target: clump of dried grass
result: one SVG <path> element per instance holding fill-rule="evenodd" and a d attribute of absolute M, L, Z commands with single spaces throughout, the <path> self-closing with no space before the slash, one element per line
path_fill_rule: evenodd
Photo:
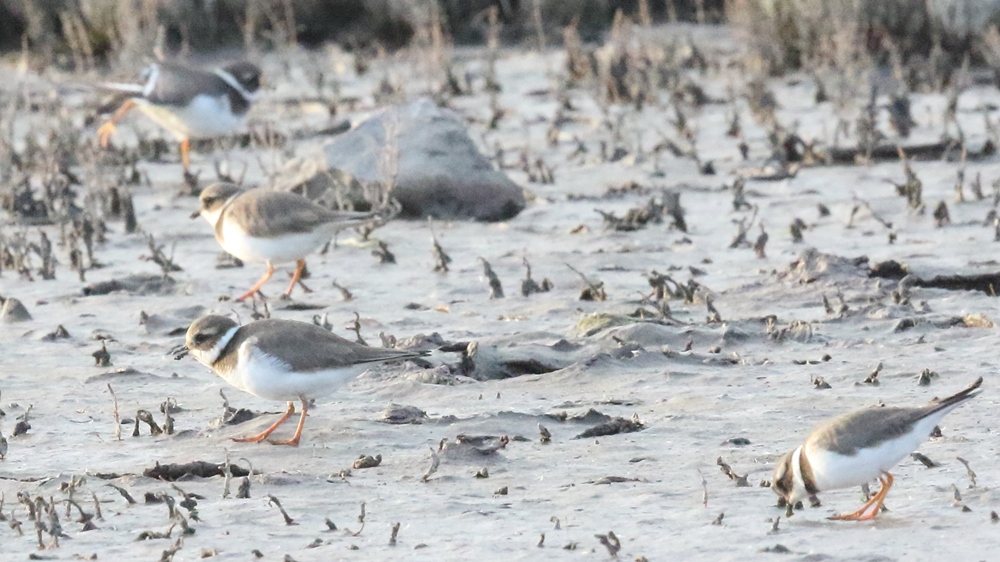
<path fill-rule="evenodd" d="M 856 0 L 730 0 L 726 6 L 726 20 L 742 31 L 756 69 L 772 76 L 798 70 L 813 72 L 831 69 L 848 73 L 843 82 L 857 84 L 855 70 L 881 66 L 894 69 L 895 79 L 912 91 L 919 89 L 940 91 L 951 84 L 953 74 L 967 57 L 972 57 L 974 63 L 990 58 L 990 39 L 987 28 L 942 21 L 943 2 L 914 2 L 906 0 L 882 0 L 875 2 Z"/>
<path fill-rule="evenodd" d="M 758 69 L 770 75 L 779 75 L 789 71 L 805 68 L 812 70 L 824 66 L 843 68 L 857 62 L 865 62 L 867 42 L 865 36 L 866 32 L 861 5 L 855 0 L 781 0 L 761 1 L 735 0 L 727 3 L 727 20 L 742 32 Z"/>
<path fill-rule="evenodd" d="M 132 65 L 148 62 L 153 52 L 159 57 L 169 54 L 184 57 L 193 52 L 208 52 L 242 45 L 248 52 L 260 48 L 281 48 L 287 45 L 316 45 L 329 40 L 351 43 L 376 44 L 392 50 L 405 46 L 413 36 L 412 13 L 415 7 L 429 5 L 432 1 L 381 0 L 218 0 L 211 2 L 186 2 L 170 0 L 28 0 L 15 4 L 15 11 L 4 10 L 8 4 L 0 3 L 0 48 L 13 49 L 24 36 L 27 40 L 36 66 L 57 65 L 83 71 L 107 63 Z"/>

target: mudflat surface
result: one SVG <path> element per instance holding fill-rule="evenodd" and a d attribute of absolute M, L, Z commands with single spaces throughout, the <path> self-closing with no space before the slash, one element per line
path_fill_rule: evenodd
<path fill-rule="evenodd" d="M 188 219 L 198 202 L 183 192 L 176 155 L 136 164 L 148 181 L 130 187 L 141 232 L 129 234 L 114 220 L 83 282 L 71 268 L 56 225 L 35 227 L 4 215 L 3 240 L 49 233 L 58 262 L 54 281 L 2 270 L 0 295 L 22 300 L 33 319 L 0 327 L 0 427 L 10 446 L 0 470 L 3 516 L 21 521 L 23 536 L 0 524 L 0 551 L 5 559 L 26 559 L 32 553 L 56 559 L 154 560 L 174 544 L 174 560 L 248 560 L 256 549 L 267 560 L 565 560 L 610 558 L 596 535 L 612 532 L 621 542 L 620 559 L 679 560 L 886 560 L 981 559 L 1000 547 L 990 512 L 1000 507 L 994 423 L 997 301 L 990 292 L 913 287 L 899 299 L 899 281 L 868 277 L 870 265 L 895 259 L 920 278 L 1000 272 L 989 211 L 995 207 L 990 185 L 1000 174 L 997 157 L 969 159 L 963 202 L 955 203 L 956 161 L 915 161 L 926 208 L 914 211 L 887 181 L 904 182 L 899 161 L 801 168 L 793 178 L 746 181 L 746 205 L 734 205 L 733 178 L 770 155 L 766 129 L 753 122 L 742 99 L 688 109 L 702 162 L 712 160 L 718 174 L 702 175 L 695 161 L 653 148 L 667 137 L 678 141 L 669 94 L 637 110 L 633 104 L 601 106 L 592 86 L 566 90 L 571 110 L 558 101 L 566 53 L 504 50 L 496 64 L 501 91 L 493 102 L 483 86 L 483 53 L 458 51 L 455 64 L 472 78 L 472 94 L 449 99 L 487 155 L 500 156 L 508 174 L 531 194 L 522 214 L 504 223 L 392 221 L 365 242 L 345 231 L 327 253 L 309 258 L 311 294 L 297 290 L 290 301 L 276 299 L 288 279 L 283 268 L 265 288 L 271 317 L 308 321 L 325 319 L 346 338 L 357 313 L 362 337 L 379 346 L 380 332 L 400 339 L 436 333 L 446 342 L 478 342 L 483 368 L 529 354 L 551 371 L 482 382 L 462 375 L 456 353 L 434 352 L 429 370 L 411 364 L 379 367 L 311 409 L 300 448 L 230 442 L 267 426 L 285 406 L 239 392 L 190 358 L 175 363 L 170 355 L 190 321 L 207 312 L 252 318 L 252 305 L 232 302 L 264 271 L 261 264 L 216 270 L 219 249 L 205 221 Z M 821 508 L 805 508 L 786 520 L 771 490 L 762 486 L 780 455 L 800 443 L 812 426 L 831 416 L 878 404 L 916 406 L 957 391 L 983 375 L 983 395 L 952 413 L 920 451 L 940 466 L 903 460 L 885 512 L 872 523 L 829 522 L 825 517 L 860 505 L 860 489 L 825 492 Z M 405 86 L 400 97 L 418 96 L 433 84 L 418 55 L 378 61 L 357 77 L 346 54 L 327 52 L 266 57 L 263 65 L 271 86 L 253 112 L 253 127 L 287 131 L 289 143 L 194 154 L 203 186 L 214 176 L 213 160 L 224 162 L 249 185 L 266 185 L 278 163 L 318 149 L 331 118 L 324 104 L 305 101 L 318 68 L 336 78 L 341 96 L 358 98 L 338 115 L 356 121 L 380 106 L 373 96 L 383 79 Z M 136 541 L 142 531 L 168 532 L 168 505 L 144 503 L 145 494 L 182 496 L 170 483 L 142 475 L 157 463 L 224 462 L 228 454 L 235 466 L 252 467 L 250 498 L 223 497 L 224 477 L 184 479 L 175 485 L 200 496 L 194 516 L 179 506 L 194 534 Z M 836 112 L 804 76 L 769 81 L 779 103 L 777 118 L 806 138 L 832 144 Z M 60 548 L 41 551 L 19 493 L 64 502 L 72 478 L 83 478 L 72 497 L 92 516 L 96 496 L 103 516 L 89 532 L 59 503 Z M 60 92 L 81 136 L 94 136 L 81 118 L 97 100 L 66 77 L 26 75 L 5 67 L 19 91 Z M 612 229 L 594 209 L 619 216 L 661 197 L 661 188 L 680 194 L 687 232 L 666 215 L 632 232 Z M 84 297 L 85 286 L 135 275 L 161 276 L 149 255 L 149 235 L 180 266 L 167 285 Z M 984 113 L 994 120 L 999 97 L 993 88 L 971 87 L 959 97 L 957 116 L 971 145 L 985 142 Z M 939 140 L 945 95 L 912 95 L 916 124 L 910 144 Z M 109 383 L 125 420 L 145 408 L 163 426 L 160 403 L 173 398 L 175 434 L 154 436 L 125 422 L 117 440 Z M 724 65 L 685 73 L 716 100 L 746 83 L 745 73 Z M 690 298 L 668 297 L 669 316 L 651 295 L 650 271 L 697 283 Z M 711 58 L 731 56 L 727 32 L 685 29 Z M 576 439 L 608 418 L 636 416 L 642 431 Z M 379 421 L 391 402 L 427 412 L 420 424 L 392 425 Z M 15 118 L 15 135 L 54 129 L 56 116 L 28 112 Z M 555 288 L 525 298 L 520 292 L 524 260 Z M 220 425 L 224 391 L 231 406 L 268 414 L 237 425 Z M 733 106 L 738 107 L 751 161 L 741 159 L 737 139 L 725 135 Z M 554 183 L 533 183 L 518 164 L 521 157 L 553 169 Z M 487 259 L 503 284 L 505 298 L 491 299 L 478 257 Z M 136 134 L 160 134 L 136 118 L 121 126 L 118 144 L 136 143 Z M 584 282 L 567 264 L 604 287 L 606 301 L 580 301 Z M 449 272 L 433 272 L 432 230 L 452 261 Z M 720 457 L 751 485 L 738 488 L 715 464 Z M 730 248 L 740 222 L 755 217 L 744 245 Z M 379 264 L 374 239 L 386 242 L 397 264 Z M 931 211 L 946 200 L 951 223 L 937 228 Z M 30 406 L 30 431 L 13 438 L 14 425 Z M 350 468 L 360 455 L 382 455 L 375 468 Z M 793 241 L 788 225 L 797 217 L 806 224 L 802 242 Z M 103 338 L 113 366 L 94 366 Z M 978 173 L 987 196 L 979 201 L 968 186 Z M 761 257 L 752 248 L 762 226 L 769 235 Z M 276 497 L 294 522 L 289 526 L 267 496 Z M 130 506 L 110 484 L 126 489 L 138 502 Z M 975 487 L 957 457 L 965 458 L 976 473 Z M 924 369 L 934 372 L 929 387 L 916 382 Z M 493 130 L 491 103 L 505 112 Z M 881 363 L 877 385 L 862 382 Z M 539 423 L 551 432 L 551 443 L 540 442 Z M 392 524 L 400 523 L 395 545 L 389 545 Z M 60 325 L 70 336 L 47 338 Z M 353 293 L 346 302 L 334 281 Z M 439 468 L 424 480 L 435 455 Z"/>

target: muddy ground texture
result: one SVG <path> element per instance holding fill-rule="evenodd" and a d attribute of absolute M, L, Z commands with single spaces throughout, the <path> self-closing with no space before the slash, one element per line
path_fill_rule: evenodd
<path fill-rule="evenodd" d="M 1000 472 L 993 418 L 996 402 L 996 191 L 1000 162 L 988 151 L 1000 97 L 994 87 L 971 84 L 959 96 L 950 122 L 947 93 L 911 94 L 912 133 L 904 140 L 890 122 L 889 95 L 880 95 L 870 122 L 885 138 L 881 152 L 856 165 L 865 95 L 842 107 L 816 101 L 817 83 L 805 74 L 760 82 L 774 97 L 773 120 L 820 155 L 775 138 L 751 72 L 727 63 L 739 53 L 725 28 L 670 27 L 656 32 L 681 46 L 665 63 L 678 68 L 673 90 L 657 85 L 652 99 L 603 103 L 609 92 L 594 78 L 567 89 L 567 51 L 501 50 L 495 64 L 499 92 L 490 92 L 488 52 L 456 51 L 454 67 L 463 85 L 445 101 L 468 120 L 470 136 L 529 193 L 528 207 L 503 223 L 391 221 L 368 238 L 346 231 L 327 252 L 309 259 L 308 292 L 280 301 L 286 269 L 266 287 L 267 307 L 228 300 L 248 289 L 264 267 L 218 268 L 219 248 L 205 222 L 186 218 L 196 207 L 173 148 L 155 158 L 144 148 L 163 135 L 137 117 L 122 124 L 114 151 L 96 151 L 91 116 L 100 99 L 79 76 L 23 74 L 8 60 L 3 96 L 37 104 L 10 121 L 7 135 L 23 153 L 28 131 L 44 141 L 52 130 L 78 139 L 75 196 L 52 196 L 58 216 L 36 222 L 4 212 L 1 242 L 21 262 L 0 271 L 0 295 L 23 302 L 31 319 L 0 323 L 0 428 L 9 445 L 0 467 L 0 551 L 5 559 L 91 557 L 101 560 L 287 559 L 300 560 L 503 560 L 646 559 L 926 560 L 942 553 L 968 560 L 1000 548 L 995 526 Z M 376 345 L 393 336 L 400 344 L 439 348 L 427 363 L 382 366 L 311 410 L 300 448 L 230 442 L 229 438 L 261 430 L 284 407 L 234 390 L 195 361 L 170 359 L 189 322 L 206 312 L 328 322 L 337 333 Z M 271 86 L 252 114 L 255 143 L 203 148 L 192 159 L 202 187 L 214 179 L 216 162 L 249 185 L 268 185 L 285 159 L 316 149 L 340 118 L 356 122 L 386 104 L 439 90 L 420 55 L 379 60 L 360 76 L 347 55 L 334 49 L 269 55 L 262 61 Z M 825 517 L 857 508 L 862 490 L 831 491 L 787 520 L 767 484 L 776 459 L 826 417 L 873 405 L 918 405 L 962 389 L 982 375 L 983 395 L 955 411 L 920 450 L 935 466 L 904 459 L 883 515 L 871 523 L 830 522 Z M 89 257 L 65 214 L 67 197 L 108 231 Z M 135 228 L 112 206 L 111 186 L 132 199 Z M 164 428 L 163 403 L 170 403 L 173 434 L 151 435 L 140 409 Z M 493 299 L 480 257 L 488 261 L 506 294 Z M 925 156 L 912 162 L 909 184 L 895 144 Z M 522 295 L 526 259 L 537 284 L 551 290 Z M 451 258 L 448 271 L 435 271 L 434 238 Z M 44 200 L 44 173 L 33 172 L 34 200 Z M 967 152 L 941 140 L 943 130 L 956 139 L 960 126 Z M 692 42 L 709 62 L 703 70 L 690 56 Z M 44 261 L 42 232 L 51 243 L 55 264 Z M 385 241 L 395 264 L 372 254 Z M 823 163 L 837 148 L 848 151 L 836 164 Z M 104 347 L 111 358 L 101 366 L 93 355 Z M 321 69 L 328 80 L 318 93 L 313 86 Z M 850 115 L 848 132 L 836 131 L 842 115 Z M 727 136 L 738 113 L 741 136 Z M 165 465 L 199 462 L 190 472 Z M 960 169 L 963 201 L 955 202 Z"/>

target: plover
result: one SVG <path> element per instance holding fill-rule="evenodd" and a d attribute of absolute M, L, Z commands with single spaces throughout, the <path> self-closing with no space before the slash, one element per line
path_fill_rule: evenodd
<path fill-rule="evenodd" d="M 887 407 L 864 409 L 829 420 L 812 431 L 803 444 L 782 457 L 775 470 L 771 488 L 791 506 L 820 492 L 862 485 L 876 479 L 882 484 L 880 490 L 857 511 L 830 517 L 837 520 L 870 520 L 876 517 L 895 478 L 888 472 L 902 459 L 913 452 L 925 441 L 942 418 L 965 401 L 977 395 L 983 380 L 981 376 L 968 388 L 954 395 L 921 407 Z"/>
<path fill-rule="evenodd" d="M 258 442 L 264 440 L 294 413 L 294 400 L 301 401 L 302 409 L 295 433 L 289 440 L 272 442 L 287 445 L 299 444 L 310 400 L 325 396 L 356 377 L 373 365 L 389 361 L 411 359 L 428 355 L 428 352 L 369 347 L 342 338 L 316 325 L 296 321 L 265 319 L 242 326 L 224 316 L 206 315 L 193 322 L 186 333 L 185 345 L 174 351 L 174 358 L 179 359 L 189 353 L 234 387 L 264 399 L 288 401 L 287 410 L 275 423 L 259 434 L 235 439 L 240 442 Z"/>
<path fill-rule="evenodd" d="M 344 211 L 332 211 L 313 203 L 304 197 L 293 193 L 275 191 L 265 188 L 258 188 L 245 191 L 232 183 L 215 183 L 200 193 L 200 209 L 190 217 L 202 216 L 213 226 L 217 241 L 229 253 L 244 261 L 266 262 L 267 268 L 265 274 L 248 292 L 237 299 L 241 301 L 251 297 L 268 281 L 275 271 L 274 264 L 295 261 L 297 266 L 285 295 L 289 295 L 300 278 L 306 265 L 304 258 L 328 242 L 336 232 L 375 219 L 375 214 Z"/>
<path fill-rule="evenodd" d="M 107 148 L 111 135 L 116 131 L 116 123 L 133 108 L 137 108 L 158 124 L 172 133 L 180 143 L 180 152 L 185 172 L 190 168 L 189 144 L 190 138 L 209 138 L 235 133 L 245 125 L 247 114 L 260 86 L 261 73 L 258 67 L 248 62 L 238 62 L 210 71 L 193 69 L 171 64 L 152 64 L 142 74 L 143 84 L 105 83 L 103 87 L 131 95 L 98 131 L 100 145 Z"/>

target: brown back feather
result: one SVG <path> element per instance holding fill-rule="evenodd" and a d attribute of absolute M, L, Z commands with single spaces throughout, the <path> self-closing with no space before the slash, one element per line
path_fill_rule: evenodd
<path fill-rule="evenodd" d="M 903 435 L 910 431 L 917 422 L 944 409 L 950 408 L 977 395 L 982 382 L 981 377 L 969 387 L 953 395 L 923 407 L 913 408 L 872 408 L 851 413 L 831 420 L 818 427 L 810 436 L 809 441 L 820 444 L 823 448 L 847 455 L 855 455 L 858 450 L 874 447 L 886 441 Z M 878 426 L 879 431 L 871 431 L 871 426 Z"/>
<path fill-rule="evenodd" d="M 294 350 L 294 355 L 279 358 L 286 362 L 292 370 L 303 372 L 309 372 L 346 367 L 359 364 L 374 363 L 425 356 L 427 352 L 368 347 L 338 336 L 318 326 L 302 322 L 273 319 L 264 319 L 244 326 L 237 331 L 225 351 L 231 352 L 234 358 L 242 343 L 252 338 L 256 338 L 256 343 L 263 352 L 267 353 L 271 350 L 280 348 Z"/>
<path fill-rule="evenodd" d="M 341 228 L 347 228 L 370 218 L 371 214 L 328 210 L 313 203 L 304 197 L 293 193 L 273 191 L 265 188 L 258 188 L 247 192 L 234 199 L 224 212 L 244 225 L 248 234 L 255 237 L 268 237 L 278 233 L 306 233 L 314 230 L 321 225 L 342 223 Z"/>

